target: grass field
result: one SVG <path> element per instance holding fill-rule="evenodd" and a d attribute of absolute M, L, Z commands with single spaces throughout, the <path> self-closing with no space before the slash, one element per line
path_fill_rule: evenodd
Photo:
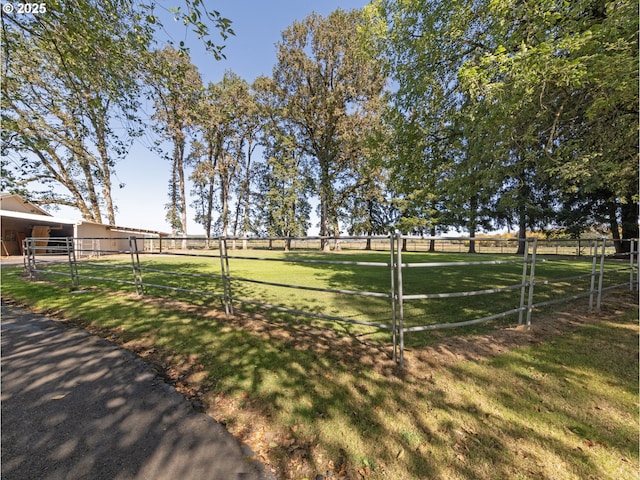
<path fill-rule="evenodd" d="M 330 316 L 337 316 L 356 321 L 391 325 L 391 278 L 389 252 L 348 251 L 328 254 L 316 251 L 233 250 L 229 261 L 233 295 L 237 306 L 243 300 Z M 403 263 L 412 264 L 428 262 L 448 265 L 403 269 L 403 295 L 442 294 L 518 286 L 523 281 L 521 258 L 511 255 L 490 254 L 470 255 L 463 253 L 403 253 Z M 146 295 L 182 299 L 199 306 L 219 307 L 223 291 L 220 258 L 200 255 L 140 255 Z M 521 288 L 515 288 L 505 292 L 486 295 L 404 301 L 404 327 L 463 322 L 518 308 L 521 301 Z M 77 263 L 80 276 L 125 280 L 130 284 L 118 284 L 92 278 L 80 278 L 81 287 L 91 286 L 133 292 L 130 257 L 119 256 Z M 586 257 L 539 257 L 536 267 L 536 281 L 547 281 L 591 273 L 592 261 Z M 534 299 L 536 303 L 588 292 L 591 278 L 580 278 L 536 286 Z M 369 338 L 387 344 L 392 340 L 390 331 L 330 322 L 328 327 L 352 333 L 367 334 Z M 376 293 L 388 296 L 384 298 L 312 290 L 293 289 L 238 280 L 244 279 L 314 288 Z M 513 325 L 518 323 L 518 314 L 494 321 L 488 326 L 466 328 L 465 333 L 473 333 L 500 325 Z M 411 333 L 406 336 L 407 346 L 422 346 L 433 338 L 433 333 Z M 628 279 L 625 273 L 611 272 L 625 263 L 608 265 L 605 284 L 620 283 Z M 507 260 L 515 263 L 492 265 L 458 265 L 457 262 Z M 68 282 L 68 277 L 45 273 L 43 278 Z M 277 318 L 298 322 L 309 321 L 299 317 L 293 318 L 271 312 Z M 366 262 L 377 266 L 322 263 L 327 262 Z M 244 311 L 257 311 L 253 305 L 245 303 L 240 306 Z M 64 273 L 69 273 L 65 264 L 50 269 Z M 183 290 L 192 290 L 206 294 L 187 293 Z M 264 260 L 255 260 L 246 257 L 260 257 Z M 175 290 L 159 288 L 160 284 Z"/>
<path fill-rule="evenodd" d="M 334 330 L 317 329 L 314 322 L 280 317 L 244 316 L 228 320 L 220 313 L 218 299 L 202 300 L 200 305 L 121 294 L 92 290 L 82 294 L 71 293 L 67 287 L 48 283 L 23 281 L 19 268 L 2 268 L 2 296 L 96 332 L 126 346 L 161 367 L 179 389 L 205 405 L 206 411 L 248 444 L 276 471 L 278 478 L 312 479 L 329 472 L 334 478 L 445 479 L 638 479 L 638 323 L 637 294 L 623 291 L 609 293 L 598 319 L 587 316 L 584 307 L 537 313 L 533 332 L 512 332 L 516 343 L 501 345 L 500 352 L 471 361 L 448 355 L 451 350 L 464 352 L 483 342 L 496 342 L 493 334 L 461 339 L 461 331 L 448 331 L 449 338 L 427 335 L 409 348 L 406 369 L 399 369 L 377 347 L 371 336 L 356 337 L 348 327 L 334 326 Z M 296 267 L 301 281 L 383 291 L 388 281 L 351 269 L 335 269 L 311 264 Z M 231 268 L 238 273 L 293 282 L 294 273 L 276 273 L 275 262 L 264 262 L 259 272 L 239 258 Z M 312 307 L 326 301 L 297 290 L 287 290 L 287 298 L 263 291 L 283 304 L 301 298 Z M 425 289 L 459 288 L 459 280 L 446 282 L 442 276 L 419 279 Z M 216 272 L 216 265 L 192 259 L 180 268 Z M 180 262 L 154 256 L 155 267 L 175 269 Z M 567 276 L 558 266 L 544 275 Z M 172 276 L 177 285 L 185 285 L 185 278 Z M 152 272 L 146 272 L 145 280 L 152 281 Z M 551 335 L 542 326 L 553 326 Z"/>

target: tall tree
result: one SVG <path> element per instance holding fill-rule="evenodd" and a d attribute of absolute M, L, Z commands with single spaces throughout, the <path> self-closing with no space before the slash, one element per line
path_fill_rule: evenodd
<path fill-rule="evenodd" d="M 168 47 L 155 52 L 151 59 L 148 78 L 148 83 L 153 92 L 155 112 L 153 117 L 156 122 L 156 128 L 164 139 L 170 142 L 172 151 L 168 156 L 171 162 L 171 178 L 169 186 L 169 203 L 167 207 L 167 218 L 173 228 L 173 235 L 183 234 L 183 248 L 186 248 L 187 224 L 187 208 L 185 186 L 185 161 L 187 153 L 187 137 L 193 128 L 195 109 L 202 92 L 201 79 L 197 69 L 191 62 L 188 54 Z"/>
<path fill-rule="evenodd" d="M 144 76 L 145 59 L 152 46 L 154 34 L 163 29 L 154 12 L 157 2 L 131 0 L 79 1 L 61 1 L 31 4 L 33 10 L 31 15 L 2 13 L 2 124 L 3 178 L 2 187 L 27 194 L 35 203 L 78 207 L 84 218 L 100 222 L 105 212 L 109 223 L 115 223 L 115 209 L 111 196 L 113 174 L 117 161 L 125 156 L 132 137 L 141 131 L 138 109 L 139 79 Z M 181 7 L 173 8 L 174 16 L 196 32 L 216 58 L 223 57 L 222 46 L 207 37 L 214 28 L 225 38 L 233 33 L 228 20 L 215 11 L 209 11 L 200 0 L 181 0 Z M 31 193 L 34 186 L 45 189 Z"/>
<path fill-rule="evenodd" d="M 249 209 L 251 170 L 252 155 L 256 147 L 256 137 L 259 123 L 251 92 L 247 82 L 234 73 L 227 70 L 219 83 L 209 83 L 196 109 L 198 118 L 196 124 L 200 137 L 192 158 L 194 168 L 192 179 L 198 183 L 198 197 L 195 202 L 203 207 L 197 221 L 203 224 L 207 238 L 210 238 L 214 212 L 214 195 L 218 195 L 219 199 L 221 234 L 236 236 L 239 229 L 245 231 L 244 227 L 248 221 L 244 211 Z M 236 210 L 232 212 L 234 193 L 236 202 Z M 233 226 L 233 232 L 229 231 L 229 226 Z"/>
<path fill-rule="evenodd" d="M 306 235 L 309 225 L 311 207 L 307 197 L 309 190 L 309 180 L 305 172 L 305 164 L 303 156 L 291 138 L 278 138 L 277 142 L 265 150 L 271 154 L 262 165 L 257 194 L 257 209 L 260 221 L 256 222 L 257 233 L 265 233 L 270 236 L 285 237 L 285 250 L 290 250 L 291 237 Z"/>
<path fill-rule="evenodd" d="M 148 45 L 151 33 L 139 19 L 139 12 L 129 6 L 113 10 L 98 2 L 86 2 L 79 11 L 73 3 L 44 5 L 51 10 L 28 16 L 2 15 L 2 43 L 4 47 L 2 66 L 2 95 L 3 151 L 14 156 L 12 162 L 3 166 L 14 171 L 13 179 L 20 185 L 30 185 L 34 182 L 45 189 L 32 195 L 31 199 L 37 203 L 76 206 L 85 219 L 102 222 L 105 209 L 108 223 L 115 223 L 115 209 L 111 196 L 113 171 L 117 161 L 125 155 L 136 125 L 132 120 L 138 105 L 139 82 L 136 58 Z M 126 126 L 124 135 L 117 133 L 114 123 Z M 139 29 L 138 37 L 131 34 L 132 30 Z M 59 193 L 61 187 L 68 193 Z"/>
<path fill-rule="evenodd" d="M 482 213 L 488 201 L 483 172 L 486 159 L 486 150 L 471 143 L 473 121 L 461 113 L 468 100 L 461 88 L 457 72 L 465 61 L 477 54 L 478 46 L 476 37 L 477 27 L 473 11 L 466 1 L 451 1 L 425 0 L 421 1 L 384 1 L 373 3 L 364 9 L 371 20 L 369 30 L 372 40 L 386 60 L 385 65 L 396 86 L 386 118 L 393 132 L 393 155 L 389 157 L 389 169 L 396 204 L 400 211 L 398 228 L 409 233 L 433 233 L 453 227 L 465 227 L 472 237 L 482 222 Z"/>
<path fill-rule="evenodd" d="M 355 168 L 351 165 L 359 159 L 353 153 L 364 140 L 363 133 L 372 115 L 376 115 L 385 80 L 375 59 L 358 46 L 357 35 L 363 18 L 360 12 L 337 10 L 325 18 L 314 13 L 301 22 L 296 22 L 282 33 L 282 42 L 278 43 L 277 63 L 273 70 L 273 88 L 275 105 L 282 111 L 285 130 L 292 133 L 304 154 L 314 159 L 315 187 L 319 199 L 320 236 L 339 235 L 338 205 L 336 192 L 354 180 L 342 174 Z M 324 240 L 323 249 L 329 249 L 329 243 Z"/>
<path fill-rule="evenodd" d="M 259 145 L 259 136 L 263 121 L 259 106 L 256 100 L 255 88 L 236 76 L 234 83 L 236 91 L 232 97 L 232 101 L 235 107 L 235 116 L 237 120 L 237 137 L 238 173 L 234 190 L 236 202 L 233 223 L 233 237 L 241 236 L 245 238 L 250 231 L 251 207 L 251 189 L 255 174 L 254 152 Z M 243 247 L 246 248 L 246 240 L 243 240 Z"/>
<path fill-rule="evenodd" d="M 521 237 L 529 229 L 562 220 L 562 199 L 584 203 L 602 204 L 604 208 L 585 209 L 611 212 L 611 230 L 615 238 L 620 222 L 625 236 L 637 236 L 638 169 L 637 89 L 638 1 L 579 0 L 571 2 L 481 0 L 476 2 L 429 0 L 381 1 L 367 8 L 377 20 L 374 28 L 388 54 L 397 89 L 395 100 L 396 131 L 407 138 L 406 147 L 423 155 L 424 144 L 451 145 L 455 156 L 440 163 L 432 150 L 426 153 L 431 172 L 434 166 L 450 164 L 445 192 L 455 191 L 459 200 L 445 206 L 447 210 L 460 209 L 460 199 L 467 197 L 469 213 L 480 212 L 480 216 L 469 216 L 470 232 L 489 206 L 495 206 L 494 221 L 518 224 Z M 406 137 L 418 118 L 415 137 Z M 455 134 L 450 138 L 438 125 Z M 399 169 L 407 165 L 400 156 Z M 473 192 L 488 192 L 479 198 Z M 424 141 L 431 136 L 436 141 Z"/>
<path fill-rule="evenodd" d="M 637 61 L 638 51 L 638 1 L 579 0 L 572 2 L 488 2 L 482 14 L 487 34 L 493 42 L 475 62 L 468 62 L 460 72 L 480 102 L 493 106 L 483 122 L 500 122 L 517 148 L 518 163 L 528 165 L 529 176 L 540 181 L 527 181 L 528 194 L 545 184 L 557 199 L 567 195 L 609 204 L 611 229 L 614 238 L 619 236 L 618 223 L 622 224 L 623 237 L 638 237 L 637 207 L 638 197 Z M 542 196 L 538 206 L 547 203 Z M 589 221 L 585 215 L 581 222 L 585 224 Z"/>
<path fill-rule="evenodd" d="M 260 235 L 286 237 L 284 249 L 290 249 L 290 237 L 307 235 L 311 208 L 308 198 L 311 190 L 311 183 L 309 159 L 302 148 L 298 143 L 289 123 L 284 120 L 283 106 L 276 101 L 276 89 L 272 79 L 265 77 L 258 77 L 254 83 L 255 103 L 261 119 L 262 129 L 261 142 L 266 160 L 258 165 L 256 170 L 255 215 L 251 230 Z"/>

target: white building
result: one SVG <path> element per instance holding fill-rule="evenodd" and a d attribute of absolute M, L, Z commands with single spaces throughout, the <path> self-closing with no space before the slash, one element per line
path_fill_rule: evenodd
<path fill-rule="evenodd" d="M 167 233 L 149 230 L 111 225 L 100 224 L 83 220 L 71 220 L 51 215 L 36 205 L 27 201 L 21 195 L 6 193 L 0 193 L 0 226 L 2 242 L 2 256 L 13 255 L 22 255 L 22 240 L 29 237 L 35 237 L 43 239 L 55 237 L 72 237 L 77 240 L 84 239 L 98 239 L 107 243 L 101 247 L 115 250 L 128 248 L 128 237 L 133 235 L 142 238 L 154 238 L 167 237 Z"/>

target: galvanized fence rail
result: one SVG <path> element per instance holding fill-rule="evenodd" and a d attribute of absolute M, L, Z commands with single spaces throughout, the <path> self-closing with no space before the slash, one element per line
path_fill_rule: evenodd
<path fill-rule="evenodd" d="M 48 274 L 70 277 L 71 288 L 79 290 L 81 281 L 91 280 L 133 286 L 137 295 L 144 295 L 151 288 L 220 299 L 227 316 L 234 314 L 234 303 L 257 306 L 261 308 L 338 322 L 368 326 L 392 332 L 393 359 L 401 365 L 404 361 L 405 335 L 432 330 L 470 326 L 517 314 L 519 325 L 531 326 L 533 309 L 589 296 L 589 308 L 600 308 L 602 292 L 629 284 L 629 289 L 638 288 L 638 241 L 631 239 L 627 254 L 612 256 L 613 240 L 595 239 L 588 245 L 583 244 L 582 259 L 591 258 L 590 271 L 560 278 L 539 278 L 535 269 L 563 261 L 566 256 L 540 255 L 538 239 L 521 239 L 525 246 L 523 255 L 503 259 L 436 262 L 404 262 L 403 256 L 408 240 L 415 242 L 415 238 L 396 234 L 386 236 L 324 238 L 318 237 L 251 239 L 255 249 L 287 248 L 293 251 L 312 245 L 316 248 L 332 241 L 334 247 L 357 249 L 372 248 L 389 252 L 389 262 L 377 262 L 308 258 L 278 258 L 256 255 L 237 255 L 233 246 L 241 245 L 246 250 L 248 239 L 219 237 L 208 246 L 211 253 L 164 249 L 157 238 L 149 249 L 148 239 L 133 236 L 116 240 L 119 248 L 95 249 L 108 241 L 115 245 L 114 239 L 26 238 L 23 245 L 25 269 L 32 280 Z M 309 286 L 246 277 L 233 272 L 228 261 L 237 259 L 252 262 L 278 262 L 366 268 L 388 271 L 390 291 L 373 291 Z M 289 289 L 296 289 L 340 295 L 382 299 L 387 306 L 387 322 L 371 321 L 273 304 L 236 293 L 244 283 Z M 467 267 L 491 267 L 501 265 L 522 265 L 518 282 L 487 288 L 449 292 L 425 291 L 418 293 L 405 293 L 405 274 L 413 270 L 456 269 Z M 409 312 L 413 304 L 431 300 L 486 296 L 519 291 L 517 306 L 481 317 L 456 322 L 422 323 Z M 220 274 L 161 270 L 146 265 L 141 255 L 220 259 Z M 145 280 L 145 275 L 168 274 L 175 278 L 194 278 L 209 282 L 207 288 L 186 288 Z M 548 300 L 539 292 L 541 288 L 575 284 L 588 279 L 589 284 L 578 293 L 562 294 Z M 133 272 L 131 279 L 82 273 L 78 266 Z M 120 258 L 124 255 L 130 256 L 130 266 L 94 261 L 112 256 Z M 628 281 L 604 285 L 604 279 L 628 271 Z M 475 242 L 509 242 L 511 247 L 518 246 L 511 240 L 484 238 Z M 420 239 L 427 245 L 443 239 L 438 236 Z M 444 239 L 448 242 L 468 241 L 468 239 Z M 68 264 L 69 271 L 59 268 L 61 264 Z M 164 239 L 165 247 L 172 242 Z"/>
<path fill-rule="evenodd" d="M 308 264 L 329 265 L 360 266 L 389 269 L 390 263 L 353 261 L 307 259 L 301 258 L 296 259 L 286 258 L 288 259 L 266 257 L 229 255 L 225 245 L 221 250 L 221 258 L 224 257 L 228 267 L 228 259 L 237 259 L 264 262 L 278 262 Z M 228 275 L 228 282 L 243 282 L 287 288 L 347 295 L 391 299 L 393 298 L 393 292 L 376 292 L 306 286 L 253 279 L 232 275 Z M 329 320 L 375 327 L 383 329 L 392 329 L 394 325 L 385 323 L 362 321 L 349 318 L 281 307 L 249 299 L 245 299 L 232 295 L 229 299 L 244 303 L 259 306 L 269 309 L 298 314 Z M 362 237 L 340 237 L 340 241 L 346 241 Z M 376 237 L 381 238 L 393 242 L 393 237 Z M 221 239 L 224 245 L 231 239 Z"/>

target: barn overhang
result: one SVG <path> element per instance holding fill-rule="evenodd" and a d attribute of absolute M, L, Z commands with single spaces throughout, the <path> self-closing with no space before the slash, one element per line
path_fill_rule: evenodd
<path fill-rule="evenodd" d="M 0 215 L 1 231 L 3 247 L 3 254 L 16 255 L 21 254 L 23 239 L 31 236 L 62 237 L 73 237 L 75 234 L 75 228 L 78 223 L 77 221 L 67 219 L 53 216 L 7 210 L 0 210 Z M 46 231 L 46 235 L 42 233 Z"/>

